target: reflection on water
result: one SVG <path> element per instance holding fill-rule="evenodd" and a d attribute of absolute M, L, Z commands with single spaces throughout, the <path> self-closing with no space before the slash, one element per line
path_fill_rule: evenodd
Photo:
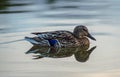
<path fill-rule="evenodd" d="M 20 10 L 15 9 L 17 10 L 9 10 L 9 8 L 14 7 L 18 7 L 22 6 L 20 7 L 26 6 L 32 4 L 30 3 L 12 3 L 8 0 L 0 0 L 0 14 L 11 13 L 20 13 L 29 12 L 31 11 L 23 10 L 22 9 Z"/>
<path fill-rule="evenodd" d="M 46 0 L 46 3 L 51 4 L 52 4 L 57 0 Z"/>
<path fill-rule="evenodd" d="M 86 62 L 88 59 L 91 53 L 96 47 L 96 46 L 93 47 L 88 50 L 89 49 L 76 47 L 70 48 L 59 48 L 51 47 L 47 47 L 33 46 L 30 50 L 25 53 L 27 54 L 31 53 L 38 54 L 34 56 L 35 58 L 33 59 L 40 59 L 45 57 L 54 58 L 59 58 L 72 57 L 70 56 L 74 55 L 75 59 L 80 62 Z"/>

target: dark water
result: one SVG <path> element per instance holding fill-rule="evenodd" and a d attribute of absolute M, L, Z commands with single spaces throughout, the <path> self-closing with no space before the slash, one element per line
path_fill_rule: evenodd
<path fill-rule="evenodd" d="M 120 17 L 120 1 L 118 0 L 0 0 L 0 77 L 81 77 L 102 77 L 119 77 L 120 75 L 120 48 L 119 50 L 120 42 L 120 25 L 120 21 L 119 23 Z M 42 31 L 63 30 L 61 29 L 72 31 L 75 26 L 81 24 L 82 24 L 87 26 L 91 33 L 97 40 L 95 43 L 95 41 L 91 41 L 91 47 L 97 46 L 97 47 L 90 55 L 88 60 L 84 62 L 80 62 L 76 61 L 73 55 L 70 56 L 65 58 L 49 58 L 47 57 L 52 55 L 48 55 L 44 58 L 35 60 L 31 58 L 33 58 L 35 54 L 30 54 L 26 55 L 26 53 L 32 46 L 31 44 L 26 41 L 24 41 L 24 37 L 27 36 L 33 36 L 29 34 L 32 32 L 38 31 Z"/>

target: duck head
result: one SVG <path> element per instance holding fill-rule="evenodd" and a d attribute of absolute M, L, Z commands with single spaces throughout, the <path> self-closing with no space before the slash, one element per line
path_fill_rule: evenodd
<path fill-rule="evenodd" d="M 89 32 L 87 28 L 88 27 L 86 27 L 82 25 L 78 25 L 80 26 L 76 26 L 74 29 L 73 34 L 78 38 L 82 38 L 87 36 L 88 37 L 91 39 L 96 41 L 96 40 Z"/>

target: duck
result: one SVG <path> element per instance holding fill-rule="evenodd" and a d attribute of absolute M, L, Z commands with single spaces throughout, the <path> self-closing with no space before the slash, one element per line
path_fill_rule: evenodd
<path fill-rule="evenodd" d="M 90 43 L 88 38 L 92 39 L 92 40 L 96 41 L 96 40 L 89 32 L 87 27 L 83 25 L 79 25 L 75 27 L 73 31 L 73 32 L 65 30 L 52 31 L 46 32 L 32 32 L 31 34 L 37 35 L 33 37 L 27 37 L 26 35 L 25 40 L 26 40 L 30 42 L 31 44 L 36 45 L 43 47 L 84 47 L 82 48 L 87 47 L 87 48 L 89 47 L 89 43 Z"/>

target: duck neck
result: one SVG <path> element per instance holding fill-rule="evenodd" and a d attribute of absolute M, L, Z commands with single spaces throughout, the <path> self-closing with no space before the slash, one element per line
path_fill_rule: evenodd
<path fill-rule="evenodd" d="M 80 35 L 74 32 L 73 33 L 74 37 L 78 39 L 81 38 L 78 36 Z"/>
<path fill-rule="evenodd" d="M 80 46 L 86 49 L 87 48 L 89 48 L 90 43 L 88 38 L 87 37 L 83 37 L 78 39 Z"/>

